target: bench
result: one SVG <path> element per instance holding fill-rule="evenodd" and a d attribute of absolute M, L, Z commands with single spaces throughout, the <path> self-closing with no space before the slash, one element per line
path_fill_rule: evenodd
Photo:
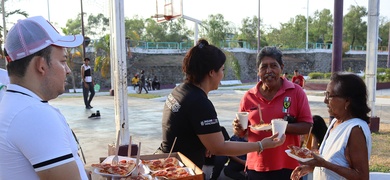
<path fill-rule="evenodd" d="M 219 83 L 222 85 L 238 85 L 242 84 L 241 80 L 224 80 Z"/>

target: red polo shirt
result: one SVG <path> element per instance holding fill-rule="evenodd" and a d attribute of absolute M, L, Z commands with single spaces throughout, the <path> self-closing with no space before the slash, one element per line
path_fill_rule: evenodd
<path fill-rule="evenodd" d="M 247 91 L 240 102 L 240 111 L 244 111 L 249 112 L 249 124 L 256 124 L 260 123 L 259 113 L 257 109 L 259 102 L 260 104 L 264 123 L 271 123 L 271 119 L 282 118 L 288 114 L 296 118 L 298 122 L 304 122 L 313 123 L 312 117 L 307 97 L 304 91 L 298 85 L 284 79 L 283 80 L 283 84 L 272 100 L 266 100 L 259 91 L 258 87 L 261 87 L 262 83 L 261 81 L 254 87 Z M 293 145 L 300 146 L 300 135 L 286 134 L 286 139 L 284 144 L 278 147 L 264 150 L 260 155 L 256 152 L 248 153 L 246 164 L 250 170 L 263 171 L 268 171 L 279 170 L 284 168 L 293 169 L 299 165 L 297 161 L 287 155 L 284 151 L 288 149 L 287 145 Z M 254 142 L 262 140 L 264 138 L 272 135 L 272 131 L 256 131 L 249 128 L 248 137 L 248 142 Z"/>

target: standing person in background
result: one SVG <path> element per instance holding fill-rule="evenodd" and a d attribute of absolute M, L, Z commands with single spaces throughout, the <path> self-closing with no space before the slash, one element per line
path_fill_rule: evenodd
<path fill-rule="evenodd" d="M 47 20 L 40 16 L 34 16 L 17 22 L 9 31 L 6 38 L 5 48 L 10 58 L 7 67 L 10 80 L 7 90 L 0 104 L 0 179 L 23 179 L 34 180 L 45 179 L 65 180 L 69 179 L 76 180 L 88 180 L 83 164 L 78 154 L 78 146 L 70 128 L 65 118 L 58 109 L 50 105 L 48 101 L 56 98 L 65 91 L 66 76 L 71 72 L 67 64 L 67 57 L 65 47 L 77 47 L 83 43 L 83 36 L 77 35 L 61 36 Z"/>
<path fill-rule="evenodd" d="M 193 162 L 197 167 L 202 168 L 205 162 L 206 149 L 215 155 L 220 155 L 235 156 L 245 154 L 249 152 L 261 153 L 265 149 L 273 148 L 282 144 L 285 139 L 285 134 L 279 140 L 276 134 L 255 142 L 239 142 L 225 141 L 221 129 L 215 108 L 211 101 L 207 98 L 210 91 L 218 89 L 220 82 L 224 76 L 224 64 L 226 60 L 226 56 L 221 50 L 214 46 L 209 44 L 206 40 L 200 39 L 195 46 L 188 51 L 183 60 L 182 69 L 185 75 L 185 82 L 178 86 L 176 86 L 168 96 L 164 105 L 162 120 L 162 142 L 157 153 L 169 153 L 172 147 L 174 152 L 181 152 Z M 173 147 L 174 141 L 177 143 Z"/>
<path fill-rule="evenodd" d="M 249 112 L 249 125 L 264 123 L 271 123 L 271 119 L 284 119 L 289 121 L 285 132 L 286 136 L 286 141 L 282 145 L 271 150 L 265 150 L 260 154 L 253 152 L 248 153 L 246 162 L 248 179 L 251 180 L 288 180 L 295 167 L 299 166 L 298 162 L 287 155 L 285 152 L 289 145 L 300 146 L 300 135 L 308 133 L 313 122 L 311 113 L 307 97 L 304 91 L 298 85 L 281 78 L 284 66 L 282 58 L 283 54 L 278 48 L 266 46 L 260 51 L 257 57 L 256 67 L 258 68 L 258 75 L 262 80 L 246 92 L 241 100 L 240 105 L 239 112 Z M 258 131 L 242 126 L 236 118 L 233 122 L 234 133 L 240 137 L 248 136 L 248 142 L 255 142 L 271 135 L 272 131 Z M 260 120 L 260 114 L 262 114 L 262 120 Z"/>
<path fill-rule="evenodd" d="M 332 75 L 326 89 L 324 103 L 327 105 L 329 114 L 335 117 L 332 121 L 325 135 L 324 141 L 322 143 L 319 150 L 320 156 L 312 152 L 314 159 L 306 162 L 301 162 L 302 165 L 296 168 L 292 174 L 291 179 L 296 180 L 312 171 L 313 173 L 313 179 L 317 180 L 350 179 L 369 179 L 369 161 L 372 147 L 371 132 L 369 126 L 370 118 L 367 114 L 371 111 L 367 103 L 367 88 L 362 78 L 354 74 L 349 73 L 345 74 L 341 73 L 336 73 Z"/>
<path fill-rule="evenodd" d="M 294 76 L 292 78 L 292 82 L 296 84 L 297 84 L 303 88 L 304 88 L 305 82 L 305 81 L 304 77 L 300 74 L 298 70 L 296 70 L 298 69 L 294 70 Z"/>
<path fill-rule="evenodd" d="M 160 90 L 160 83 L 157 77 L 158 76 L 154 76 L 153 78 L 152 85 L 152 89 L 155 90 Z"/>
<path fill-rule="evenodd" d="M 146 78 L 144 72 L 144 70 L 141 70 L 140 73 L 139 88 L 138 94 L 141 94 L 143 88 L 144 89 L 145 89 L 147 95 L 148 93 L 148 91 L 146 87 Z"/>
<path fill-rule="evenodd" d="M 91 102 L 95 94 L 94 85 L 94 81 L 92 77 L 92 70 L 90 66 L 89 65 L 90 61 L 89 57 L 84 59 L 84 63 L 81 67 L 81 74 L 82 80 L 83 94 L 84 102 L 86 109 L 90 109 L 94 107 L 91 106 Z M 89 94 L 89 98 L 88 96 Z"/>

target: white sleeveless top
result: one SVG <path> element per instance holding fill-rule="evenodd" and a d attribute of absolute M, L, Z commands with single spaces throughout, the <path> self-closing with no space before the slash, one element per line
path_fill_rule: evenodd
<path fill-rule="evenodd" d="M 372 146 L 370 129 L 367 123 L 360 119 L 356 118 L 348 120 L 340 124 L 336 127 L 330 133 L 330 130 L 338 119 L 334 118 L 325 135 L 324 141 L 321 145 L 319 152 L 325 160 L 338 165 L 345 167 L 350 167 L 344 153 L 347 146 L 348 141 L 352 128 L 356 126 L 360 126 L 365 136 L 366 140 L 366 144 L 368 151 L 368 161 L 370 158 L 371 150 Z M 345 178 L 330 170 L 322 167 L 315 167 L 313 174 L 313 180 L 341 180 Z"/>

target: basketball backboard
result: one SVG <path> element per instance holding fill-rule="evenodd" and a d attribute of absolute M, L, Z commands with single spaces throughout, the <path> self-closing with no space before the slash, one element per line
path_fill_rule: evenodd
<path fill-rule="evenodd" d="M 182 16 L 182 0 L 156 0 L 156 14 L 152 16 L 152 18 L 156 18 L 157 22 L 159 22 L 159 23 L 171 20 L 178 18 Z"/>

